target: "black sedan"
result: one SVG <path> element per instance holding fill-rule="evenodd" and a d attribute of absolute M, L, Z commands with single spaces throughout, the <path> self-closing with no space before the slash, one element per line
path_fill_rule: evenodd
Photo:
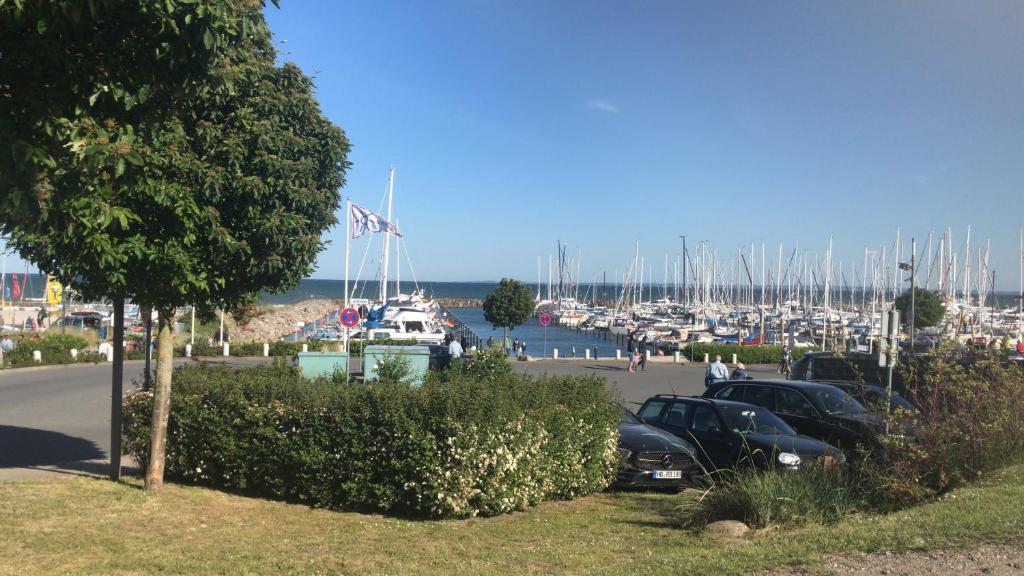
<path fill-rule="evenodd" d="M 726 469 L 741 467 L 788 469 L 793 470 L 815 463 L 825 464 L 838 464 L 846 460 L 840 450 L 819 440 L 799 435 L 783 421 L 764 408 L 744 403 L 722 400 L 670 395 L 658 395 L 647 400 L 638 413 L 645 422 L 679 436 L 692 440 L 696 445 L 700 462 L 708 470 Z"/>
<path fill-rule="evenodd" d="M 702 471 L 696 460 L 696 451 L 690 443 L 662 430 L 646 425 L 627 410 L 623 410 L 619 433 L 618 451 L 620 456 L 619 470 L 613 487 L 661 487 L 676 488 L 695 485 L 702 475 Z"/>
<path fill-rule="evenodd" d="M 871 413 L 855 398 L 846 392 L 829 384 L 802 381 L 770 380 L 762 381 L 755 380 L 738 382 L 729 381 L 715 384 L 706 390 L 704 397 L 739 401 L 764 407 L 776 414 L 800 434 L 813 437 L 842 448 L 852 454 L 857 444 L 873 445 L 884 430 L 884 421 L 882 415 Z"/>

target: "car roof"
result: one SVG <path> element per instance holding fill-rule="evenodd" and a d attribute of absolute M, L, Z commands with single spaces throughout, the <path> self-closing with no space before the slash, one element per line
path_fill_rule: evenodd
<path fill-rule="evenodd" d="M 676 400 L 691 401 L 718 406 L 753 407 L 759 407 L 750 403 L 731 400 L 714 398 L 710 398 L 699 396 L 692 396 L 672 394 L 657 394 L 647 400 L 644 404 L 653 400 Z"/>
<path fill-rule="evenodd" d="M 756 380 L 738 380 L 734 383 L 741 384 L 748 384 L 771 385 L 801 390 L 825 390 L 829 388 L 836 388 L 836 386 L 826 382 L 783 380 L 782 379 L 768 380 L 755 379 Z M 726 384 L 733 383 L 732 381 L 727 381 L 721 384 Z"/>

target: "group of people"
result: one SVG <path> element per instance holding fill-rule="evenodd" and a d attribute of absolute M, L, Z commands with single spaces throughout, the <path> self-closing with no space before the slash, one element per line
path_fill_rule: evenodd
<path fill-rule="evenodd" d="M 722 361 L 721 355 L 715 355 L 714 362 L 710 363 L 705 373 L 705 386 L 708 387 L 715 383 L 730 380 L 749 380 L 754 378 L 747 373 L 745 365 L 741 362 L 738 362 L 734 370 L 730 373 L 729 369 Z"/>
<path fill-rule="evenodd" d="M 511 340 L 506 336 L 502 348 L 506 353 L 517 358 L 525 358 L 527 355 L 527 346 L 525 341 L 522 341 L 517 338 Z M 493 336 L 489 336 L 486 343 L 488 349 L 494 348 L 498 343 Z"/>
<path fill-rule="evenodd" d="M 465 336 L 463 335 L 456 339 L 450 332 L 445 335 L 445 344 L 447 345 L 449 354 L 453 359 L 461 357 L 467 351 L 467 341 Z"/>
<path fill-rule="evenodd" d="M 629 372 L 645 371 L 647 358 L 647 335 L 644 334 L 637 338 L 635 333 L 630 333 L 627 342 L 627 351 L 630 363 L 628 369 Z"/>

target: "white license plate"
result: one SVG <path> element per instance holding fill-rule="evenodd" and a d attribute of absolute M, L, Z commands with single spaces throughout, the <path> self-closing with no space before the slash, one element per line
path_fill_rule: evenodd
<path fill-rule="evenodd" d="M 653 478 L 658 479 L 681 479 L 681 471 L 673 470 L 654 470 L 653 473 Z"/>

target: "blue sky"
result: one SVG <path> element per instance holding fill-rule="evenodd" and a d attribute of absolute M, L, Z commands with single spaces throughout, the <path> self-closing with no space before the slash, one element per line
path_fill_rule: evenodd
<path fill-rule="evenodd" d="M 347 132 L 353 147 L 345 194 L 367 207 L 379 206 L 389 165 L 397 168 L 395 210 L 420 280 L 485 280 L 503 277 L 536 278 L 537 257 L 554 252 L 556 239 L 582 251 L 583 279 L 623 269 L 638 240 L 643 254 L 656 261 L 680 250 L 679 234 L 710 242 L 722 255 L 764 240 L 771 255 L 782 241 L 787 255 L 795 244 L 822 255 L 832 233 L 837 260 L 861 263 L 865 246 L 891 245 L 900 226 L 904 239 L 951 227 L 958 247 L 971 224 L 973 240 L 992 239 L 991 263 L 1005 289 L 1017 289 L 1017 234 L 1024 221 L 1024 3 L 1012 1 L 685 2 L 653 1 L 351 1 L 283 0 L 265 11 L 283 54 L 315 77 L 323 111 Z M 333 229 L 314 278 L 342 278 L 343 229 Z M 353 245 L 353 272 L 366 242 Z"/>
<path fill-rule="evenodd" d="M 904 239 L 951 227 L 958 246 L 971 224 L 973 240 L 992 238 L 992 260 L 1005 288 L 1016 288 L 1018 228 L 1024 223 L 1024 33 L 1024 2 L 563 2 L 545 1 L 363 2 L 347 3 L 286 0 L 266 13 L 286 58 L 315 76 L 324 112 L 346 130 L 354 146 L 345 193 L 366 206 L 379 206 L 389 165 L 397 168 L 395 207 L 418 277 L 435 280 L 534 279 L 537 257 L 552 253 L 557 239 L 582 250 L 583 278 L 623 268 L 638 240 L 643 254 L 657 261 L 680 250 L 679 235 L 706 240 L 724 255 L 752 242 L 767 242 L 771 255 L 781 241 L 787 255 L 796 244 L 822 254 L 832 233 L 836 258 L 861 265 L 865 246 L 891 245 L 900 226 Z M 336 278 L 342 275 L 343 230 L 336 230 L 315 277 Z M 365 243 L 355 244 L 356 262 Z"/>

